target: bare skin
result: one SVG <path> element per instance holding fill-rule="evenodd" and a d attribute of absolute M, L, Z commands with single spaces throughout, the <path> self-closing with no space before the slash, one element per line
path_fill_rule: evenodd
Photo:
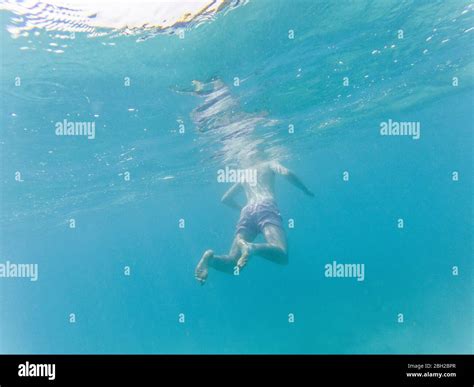
<path fill-rule="evenodd" d="M 227 273 L 232 274 L 237 266 L 239 270 L 245 267 L 252 256 L 256 255 L 278 264 L 284 265 L 288 263 L 288 256 L 286 236 L 283 229 L 273 224 L 267 223 L 261 231 L 266 243 L 253 243 L 257 235 L 246 231 L 242 231 L 236 234 L 228 255 L 215 255 L 212 250 L 206 250 L 200 260 L 195 270 L 195 278 L 203 285 L 207 279 L 210 268 Z M 283 177 L 310 197 L 315 196 L 294 173 L 277 162 L 271 162 L 264 162 L 252 167 L 257 173 L 256 184 L 250 184 L 246 182 L 234 184 L 223 196 L 221 201 L 230 207 L 240 211 L 244 208 L 236 202 L 236 197 L 243 189 L 247 200 L 246 205 L 264 202 L 269 200 L 275 201 L 274 181 L 277 175 Z"/>

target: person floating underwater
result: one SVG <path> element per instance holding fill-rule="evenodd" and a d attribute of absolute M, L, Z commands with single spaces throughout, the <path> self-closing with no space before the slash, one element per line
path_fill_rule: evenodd
<path fill-rule="evenodd" d="M 256 181 L 251 182 L 245 181 L 233 184 L 229 190 L 223 195 L 221 202 L 233 208 L 240 211 L 240 217 L 236 226 L 235 236 L 228 255 L 216 255 L 213 250 L 206 250 L 202 256 L 195 270 L 195 277 L 202 285 L 208 279 L 209 267 L 222 272 L 233 274 L 235 267 L 244 268 L 252 256 L 259 256 L 275 263 L 284 265 L 288 263 L 288 253 L 286 237 L 278 207 L 275 198 L 274 182 L 276 176 L 281 176 L 300 189 L 308 196 L 314 197 L 314 195 L 293 172 L 276 161 L 263 161 L 252 167 L 256 173 Z M 247 202 L 242 208 L 235 199 L 236 195 L 241 191 L 245 192 Z M 261 233 L 265 237 L 265 243 L 254 243 L 255 238 Z"/>

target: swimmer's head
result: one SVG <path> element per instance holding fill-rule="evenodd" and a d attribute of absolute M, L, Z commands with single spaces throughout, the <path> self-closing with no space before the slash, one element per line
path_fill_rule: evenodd
<path fill-rule="evenodd" d="M 239 158 L 239 163 L 242 168 L 249 168 L 253 166 L 257 165 L 267 160 L 267 155 L 266 148 L 263 143 L 263 141 L 254 141 L 240 151 L 238 156 Z"/>

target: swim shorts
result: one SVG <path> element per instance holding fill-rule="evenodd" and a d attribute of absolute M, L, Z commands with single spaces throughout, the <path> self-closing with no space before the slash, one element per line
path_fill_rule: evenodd
<path fill-rule="evenodd" d="M 245 206 L 241 211 L 240 218 L 236 227 L 236 233 L 249 233 L 252 235 L 256 235 L 260 232 L 262 232 L 265 225 L 270 224 L 283 228 L 281 215 L 275 202 L 271 200 L 266 200 L 258 202 L 252 203 Z"/>

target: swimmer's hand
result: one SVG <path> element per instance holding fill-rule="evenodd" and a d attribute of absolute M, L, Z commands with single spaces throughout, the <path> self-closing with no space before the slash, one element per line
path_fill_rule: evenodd
<path fill-rule="evenodd" d="M 315 197 L 315 195 L 310 189 L 306 188 L 304 191 L 305 194 L 310 197 Z"/>

